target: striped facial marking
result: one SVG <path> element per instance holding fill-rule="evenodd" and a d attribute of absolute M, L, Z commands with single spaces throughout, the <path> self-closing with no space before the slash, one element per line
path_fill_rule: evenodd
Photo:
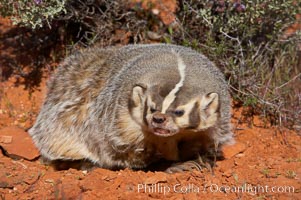
<path fill-rule="evenodd" d="M 178 106 L 176 110 L 182 110 L 184 114 L 182 116 L 178 117 L 175 118 L 175 122 L 178 126 L 182 128 L 186 128 L 194 126 L 198 126 L 199 122 L 199 112 L 197 106 L 196 108 L 197 102 L 195 98 L 194 100 L 192 100 L 186 104 L 184 105 Z M 197 125 L 194 124 L 197 123 Z M 193 122 L 193 126 L 192 124 Z"/>
<path fill-rule="evenodd" d="M 183 61 L 181 57 L 177 54 L 176 53 L 178 65 L 178 70 L 180 75 L 180 79 L 178 83 L 175 86 L 164 99 L 162 104 L 162 108 L 161 113 L 165 114 L 170 105 L 173 103 L 176 97 L 176 94 L 180 89 L 183 86 L 185 78 L 185 72 L 186 66 Z"/>

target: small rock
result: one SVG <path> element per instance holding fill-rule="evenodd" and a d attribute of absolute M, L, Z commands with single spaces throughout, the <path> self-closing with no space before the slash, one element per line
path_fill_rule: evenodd
<path fill-rule="evenodd" d="M 224 157 L 227 159 L 229 159 L 236 155 L 245 151 L 247 147 L 246 146 L 244 143 L 238 142 L 233 145 L 230 145 L 224 146 L 222 150 L 224 154 Z"/>
<path fill-rule="evenodd" d="M 234 157 L 240 158 L 245 156 L 245 154 L 244 153 L 240 153 L 238 154 Z"/>
<path fill-rule="evenodd" d="M 2 147 L 3 148 L 7 151 L 8 155 L 10 155 L 20 157 L 28 160 L 32 160 L 38 157 L 39 156 L 39 152 L 32 141 L 32 140 L 28 133 L 21 129 L 15 126 L 10 126 L 12 127 L 6 127 L 0 130 L 0 137 L 2 141 L 4 137 L 5 142 L 0 143 Z"/>
<path fill-rule="evenodd" d="M 156 173 L 156 175 L 154 176 L 149 177 L 146 179 L 145 179 L 144 183 L 148 185 L 160 183 L 165 183 L 167 182 L 167 178 L 165 173 L 161 172 L 163 173 Z"/>
<path fill-rule="evenodd" d="M 54 183 L 54 180 L 52 179 L 46 179 L 45 182 L 48 183 Z"/>

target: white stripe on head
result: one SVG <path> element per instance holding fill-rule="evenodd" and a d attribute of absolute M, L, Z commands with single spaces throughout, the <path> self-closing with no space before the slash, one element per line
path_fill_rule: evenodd
<path fill-rule="evenodd" d="M 176 54 L 177 58 L 179 74 L 180 74 L 180 80 L 175 86 L 164 99 L 162 105 L 162 113 L 165 113 L 169 106 L 172 104 L 176 97 L 176 94 L 180 89 L 183 85 L 185 78 L 185 72 L 186 66 L 183 61 L 180 55 Z"/>

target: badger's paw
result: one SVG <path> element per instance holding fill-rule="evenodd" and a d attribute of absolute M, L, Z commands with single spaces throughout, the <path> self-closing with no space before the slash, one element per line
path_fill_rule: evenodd
<path fill-rule="evenodd" d="M 205 161 L 202 160 L 208 160 L 206 159 L 201 159 L 203 158 L 199 156 L 197 159 L 184 162 L 175 163 L 170 166 L 170 167 L 165 170 L 166 173 L 175 173 L 189 171 L 200 171 L 205 168 L 212 172 L 212 168 L 208 161 L 203 162 Z"/>

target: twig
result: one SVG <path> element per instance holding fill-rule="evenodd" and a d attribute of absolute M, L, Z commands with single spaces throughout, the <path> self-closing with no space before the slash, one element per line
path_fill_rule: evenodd
<path fill-rule="evenodd" d="M 245 66 L 245 62 L 243 50 L 241 43 L 241 42 L 238 37 L 235 38 L 231 36 L 224 32 L 225 31 L 220 30 L 221 33 L 226 37 L 237 42 L 238 44 L 241 57 L 242 60 L 241 61 L 243 67 Z"/>
<path fill-rule="evenodd" d="M 281 88 L 288 84 L 296 79 L 300 76 L 301 76 L 301 73 L 300 73 L 295 76 L 290 80 L 278 87 L 276 87 L 276 90 Z"/>

